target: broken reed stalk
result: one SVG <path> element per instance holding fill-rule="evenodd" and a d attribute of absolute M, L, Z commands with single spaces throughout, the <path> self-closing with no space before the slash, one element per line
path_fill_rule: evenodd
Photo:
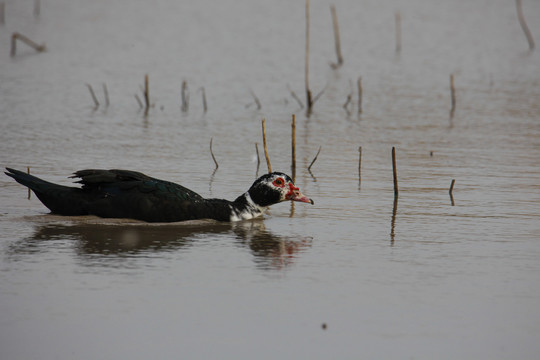
<path fill-rule="evenodd" d="M 31 191 L 29 187 L 28 189 L 28 197 L 27 197 L 29 201 L 31 198 Z M 27 173 L 30 174 L 30 166 L 27 166 Z"/>
<path fill-rule="evenodd" d="M 149 111 L 150 106 L 149 93 L 149 77 L 147 73 L 145 76 L 145 79 L 144 94 L 145 106 L 145 115 L 147 115 Z"/>
<path fill-rule="evenodd" d="M 95 105 L 94 108 L 95 109 L 99 108 L 100 104 L 91 85 L 90 84 L 86 84 L 86 85 L 88 88 Z"/>
<path fill-rule="evenodd" d="M 265 120 L 263 117 L 262 122 L 262 127 L 263 143 L 266 160 L 268 168 L 268 172 L 270 173 L 272 172 L 270 160 L 267 148 L 266 134 L 265 125 Z"/>
<path fill-rule="evenodd" d="M 451 98 L 451 102 L 450 117 L 453 118 L 455 110 L 456 104 L 455 88 L 454 83 L 454 75 L 452 74 L 450 74 L 450 84 Z"/>
<path fill-rule="evenodd" d="M 218 169 L 219 165 L 214 155 L 212 147 L 213 139 L 214 138 L 211 138 L 210 143 L 210 150 L 212 158 L 216 166 L 215 169 L 216 170 Z"/>
<path fill-rule="evenodd" d="M 529 50 L 533 50 L 535 46 L 535 43 L 531 33 L 527 25 L 523 15 L 522 4 L 521 0 L 516 0 L 516 6 L 518 18 L 523 31 L 527 39 L 529 46 Z"/>
<path fill-rule="evenodd" d="M 46 48 L 44 44 L 40 45 L 34 42 L 27 37 L 19 33 L 15 32 L 12 34 L 11 41 L 11 55 L 13 58 L 16 54 L 16 44 L 17 40 L 19 40 L 38 51 L 39 52 L 44 52 Z"/>
<path fill-rule="evenodd" d="M 322 146 L 320 146 L 317 153 L 316 154 L 314 158 L 308 167 L 308 171 L 312 172 L 310 171 L 312 170 L 310 170 L 313 165 L 317 159 L 322 148 Z"/>
<path fill-rule="evenodd" d="M 334 5 L 331 5 L 330 8 L 332 16 L 334 34 L 335 46 L 336 53 L 337 59 L 337 63 L 333 63 L 329 65 L 334 69 L 336 69 L 343 65 L 343 59 L 341 51 L 340 41 L 339 28 L 337 15 L 336 10 Z"/>
<path fill-rule="evenodd" d="M 397 211 L 398 201 L 398 197 L 394 197 L 392 214 L 391 223 L 391 233 L 390 231 L 391 244 L 393 247 L 395 240 L 395 228 Z"/>
<path fill-rule="evenodd" d="M 106 85 L 107 84 L 103 83 L 103 88 L 105 100 L 105 104 L 107 108 L 110 105 L 109 96 L 108 90 Z"/>
<path fill-rule="evenodd" d="M 454 206 L 455 204 L 453 196 L 453 190 L 455 182 L 455 179 L 452 179 L 451 184 L 449 190 L 449 194 L 451 201 L 451 205 Z"/>
<path fill-rule="evenodd" d="M 205 92 L 205 88 L 203 87 L 201 87 L 202 94 L 203 110 L 205 114 L 207 111 L 207 101 Z"/>
<path fill-rule="evenodd" d="M 257 158 L 257 173 L 260 165 L 260 158 L 258 146 L 258 143 L 255 143 L 256 152 Z"/>
<path fill-rule="evenodd" d="M 291 129 L 292 133 L 291 135 L 291 139 L 292 145 L 291 143 L 292 149 L 291 157 L 292 165 L 291 165 L 293 176 L 293 181 L 295 180 L 296 168 L 296 131 L 295 114 L 292 114 L 292 120 Z"/>
<path fill-rule="evenodd" d="M 304 106 L 304 105 L 300 99 L 297 95 L 293 90 L 289 88 L 289 92 L 290 91 L 292 97 L 296 100 L 300 107 L 301 108 L 305 107 Z"/>
<path fill-rule="evenodd" d="M 181 98 L 182 102 L 181 107 L 182 112 L 187 112 L 189 109 L 189 95 L 187 81 L 183 80 L 182 84 L 181 93 Z"/>
<path fill-rule="evenodd" d="M 452 195 L 453 190 L 455 182 L 455 179 L 452 179 L 451 184 L 449 190 L 449 194 Z"/>
<path fill-rule="evenodd" d="M 362 112 L 362 98 L 363 92 L 361 80 L 361 77 L 359 77 L 357 81 L 358 93 L 358 114 L 361 114 Z"/>
<path fill-rule="evenodd" d="M 395 33 L 396 39 L 396 54 L 400 54 L 402 46 L 402 40 L 401 21 L 401 15 L 399 11 L 395 13 L 395 29 L 396 35 Z"/>
<path fill-rule="evenodd" d="M 359 186 L 360 188 L 361 180 L 361 170 L 362 152 L 362 146 L 359 146 L 359 150 L 358 148 L 359 154 L 358 170 Z"/>
<path fill-rule="evenodd" d="M 133 95 L 135 96 L 135 98 L 139 105 L 139 106 L 141 110 L 144 106 L 140 98 L 139 98 L 138 94 Z"/>
<path fill-rule="evenodd" d="M 307 109 L 308 115 L 311 111 L 313 103 L 311 91 L 309 87 L 309 25 L 310 21 L 309 16 L 309 0 L 306 0 L 305 17 L 306 15 L 306 32 L 305 55 L 305 85 L 306 95 Z"/>
<path fill-rule="evenodd" d="M 250 89 L 250 93 L 254 99 L 255 102 L 257 107 L 257 110 L 260 110 L 262 107 L 261 103 L 259 99 L 256 95 L 252 89 Z"/>
<path fill-rule="evenodd" d="M 353 93 L 351 88 L 351 91 L 347 96 L 345 103 L 344 102 L 343 107 L 349 116 L 350 116 L 350 112 L 348 108 L 348 107 L 351 102 Z"/>
<path fill-rule="evenodd" d="M 399 193 L 398 186 L 397 172 L 396 159 L 396 154 L 395 147 L 392 147 L 392 161 L 393 173 L 394 193 L 394 197 L 397 198 Z"/>

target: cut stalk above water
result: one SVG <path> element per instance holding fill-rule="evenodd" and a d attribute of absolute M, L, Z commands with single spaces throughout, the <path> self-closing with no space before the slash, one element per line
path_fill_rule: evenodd
<path fill-rule="evenodd" d="M 16 46 L 17 40 L 18 40 L 33 48 L 34 49 L 39 52 L 44 52 L 46 49 L 45 44 L 40 45 L 31 40 L 27 37 L 19 33 L 15 32 L 12 34 L 11 41 L 11 55 L 13 58 L 16 54 Z"/>
<path fill-rule="evenodd" d="M 262 127 L 263 143 L 266 161 L 267 162 L 268 172 L 271 173 L 272 171 L 270 160 L 267 147 L 266 135 L 265 124 L 265 120 L 263 117 L 262 122 Z"/>
<path fill-rule="evenodd" d="M 333 63 L 329 65 L 334 69 L 336 69 L 342 66 L 343 62 L 343 57 L 341 51 L 340 39 L 339 28 L 338 20 L 335 6 L 331 4 L 330 8 L 332 16 L 333 27 L 334 33 L 335 47 L 337 59 L 337 63 Z"/>

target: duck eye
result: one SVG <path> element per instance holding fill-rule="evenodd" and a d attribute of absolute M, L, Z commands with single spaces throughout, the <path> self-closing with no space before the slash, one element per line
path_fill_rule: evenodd
<path fill-rule="evenodd" d="M 278 187 L 284 187 L 284 179 L 280 177 L 275 180 L 274 180 L 273 184 Z"/>

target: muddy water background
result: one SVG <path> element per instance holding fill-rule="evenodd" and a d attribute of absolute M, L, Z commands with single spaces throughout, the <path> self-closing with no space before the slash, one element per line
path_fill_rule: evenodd
<path fill-rule="evenodd" d="M 540 63 L 537 51 L 530 53 L 517 19 L 514 1 L 336 1 L 345 65 L 335 72 L 327 65 L 335 60 L 329 2 L 311 1 L 311 86 L 315 93 L 327 87 L 309 119 L 290 95 L 289 86 L 303 99 L 304 1 L 58 1 L 42 1 L 40 17 L 32 16 L 33 1 L 6 1 L 6 24 L 0 27 L 0 165 L 26 169 L 55 182 L 69 184 L 68 174 L 86 167 L 129 168 L 183 184 L 205 196 L 233 198 L 247 189 L 256 176 L 255 142 L 261 143 L 260 120 L 265 116 L 273 168 L 290 172 L 290 117 L 297 114 L 298 168 L 296 182 L 315 202 L 315 206 L 279 204 L 262 220 L 231 225 L 208 222 L 151 226 L 127 221 L 106 221 L 89 217 L 70 219 L 50 215 L 34 196 L 28 202 L 25 189 L 5 176 L 0 177 L 1 223 L 0 248 L 0 355 L 3 359 L 188 358 L 224 358 L 247 359 L 303 358 L 534 359 L 540 354 L 540 241 Z M 47 45 L 48 52 L 39 54 L 19 43 L 17 57 L 9 58 L 10 34 L 17 31 Z M 364 90 L 363 114 L 341 108 L 349 93 L 360 75 Z M 524 1 L 525 15 L 534 37 L 540 42 L 540 2 Z M 149 74 L 152 108 L 146 118 L 135 100 L 145 74 Z M 390 147 L 397 147 L 400 196 L 394 216 Z M 91 83 L 103 105 L 102 83 L 107 83 L 111 106 L 94 109 L 86 84 Z M 398 56 L 394 50 L 394 12 L 401 11 L 404 47 Z M 458 110 L 450 120 L 449 73 L 455 74 Z M 188 113 L 180 111 L 181 81 L 188 80 L 191 101 Z M 220 168 L 214 173 L 208 146 L 211 137 Z M 204 114 L 199 89 L 205 86 L 209 111 Z M 323 149 L 310 174 L 306 169 L 320 145 Z M 361 185 L 358 178 L 358 146 L 363 146 Z M 456 180 L 453 207 L 447 192 L 452 178 Z M 258 111 L 249 90 L 259 97 L 263 107 Z"/>

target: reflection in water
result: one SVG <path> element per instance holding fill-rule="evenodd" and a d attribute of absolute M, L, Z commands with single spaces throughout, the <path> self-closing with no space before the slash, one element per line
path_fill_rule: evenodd
<path fill-rule="evenodd" d="M 293 263 L 295 258 L 303 251 L 310 247 L 312 239 L 311 237 L 304 237 L 284 236 L 276 235 L 266 230 L 263 221 L 245 221 L 234 225 L 233 230 L 242 245 L 248 246 L 255 257 L 255 260 L 259 267 L 266 269 L 281 269 Z"/>
<path fill-rule="evenodd" d="M 395 235 L 395 225 L 397 210 L 398 201 L 398 197 L 396 195 L 394 198 L 392 215 L 391 222 L 391 230 L 390 235 L 391 239 L 391 243 L 392 247 L 394 245 Z"/>
<path fill-rule="evenodd" d="M 28 255 L 46 252 L 58 247 L 57 241 L 61 241 L 65 250 L 65 241 L 74 241 L 76 254 L 85 260 L 91 260 L 91 265 L 104 264 L 105 259 L 110 267 L 112 261 L 128 257 L 135 258 L 163 252 L 177 251 L 184 248 L 197 245 L 197 239 L 204 238 L 209 238 L 217 234 L 230 234 L 239 240 L 239 244 L 250 249 L 258 266 L 264 269 L 280 269 L 293 263 L 299 252 L 311 245 L 311 238 L 299 238 L 279 236 L 272 233 L 265 229 L 264 221 L 258 220 L 235 223 L 224 223 L 209 221 L 202 221 L 196 224 L 183 225 L 111 224 L 75 223 L 71 225 L 61 224 L 49 224 L 38 226 L 34 234 L 10 246 L 9 255 L 12 260 L 16 259 L 20 255 Z M 116 266 L 120 263 L 115 262 Z"/>

